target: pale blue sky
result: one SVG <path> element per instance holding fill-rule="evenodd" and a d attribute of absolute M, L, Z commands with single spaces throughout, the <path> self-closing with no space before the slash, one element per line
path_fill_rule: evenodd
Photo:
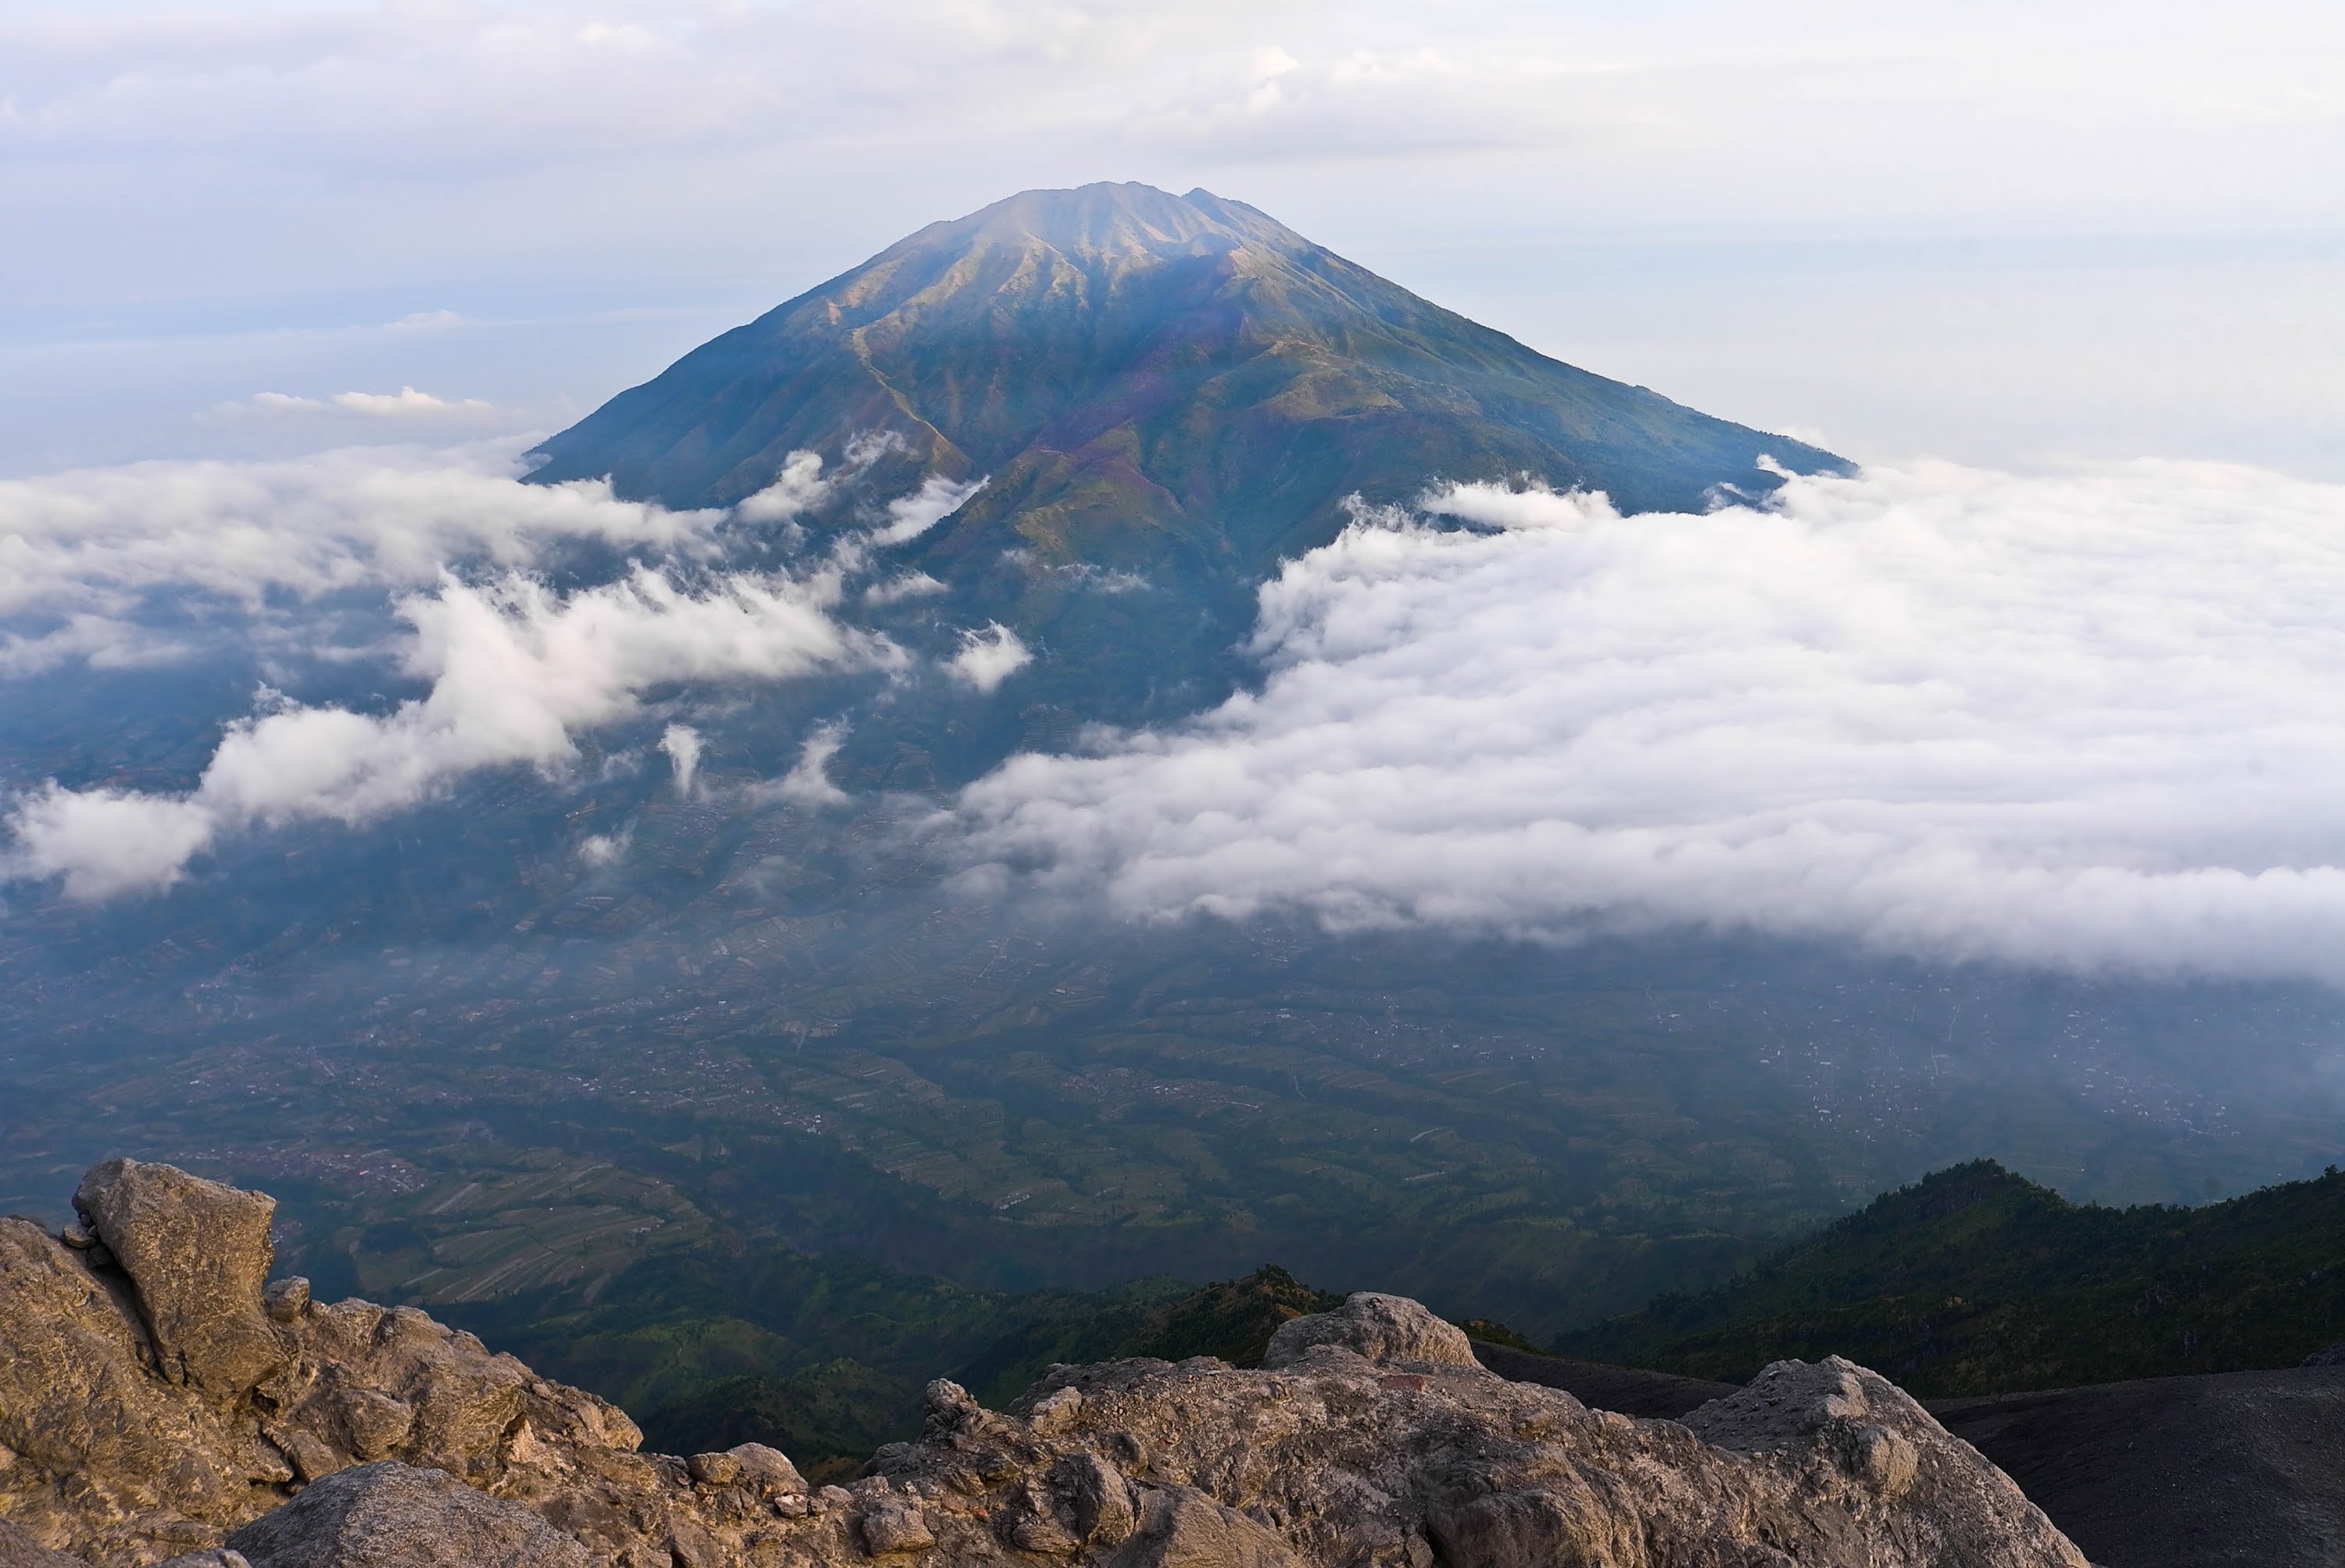
<path fill-rule="evenodd" d="M 2113 455 L 2218 456 L 2345 478 L 2345 14 L 2312 4 L 1903 6 L 1830 3 L 1425 6 L 1264 4 L 592 5 L 111 4 L 11 6 L 0 46 L 0 470 L 556 426 L 686 348 L 917 228 L 1024 187 L 1124 177 L 1237 196 L 1410 286 L 1561 356 L 1744 421 L 1812 433 L 1859 457 L 1933 454 L 2026 468 Z M 312 400 L 406 386 L 470 407 L 394 418 L 249 402 L 263 392 Z"/>

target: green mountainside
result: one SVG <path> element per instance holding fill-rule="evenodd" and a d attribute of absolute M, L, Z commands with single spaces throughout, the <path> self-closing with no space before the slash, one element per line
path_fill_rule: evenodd
<path fill-rule="evenodd" d="M 1932 1398 L 2080 1385 L 2147 1376 L 2288 1367 L 2345 1335 L 2345 1175 L 2280 1186 L 2202 1207 L 2076 1206 L 1989 1160 L 1954 1166 L 1893 1192 L 1706 1293 L 1661 1295 L 1641 1310 L 1564 1335 L 1545 1350 L 1497 1321 L 1458 1316 L 1472 1339 L 1518 1354 L 1497 1369 L 1587 1390 L 1609 1386 L 1605 1368 L 1639 1368 L 1714 1383 L 1741 1381 L 1773 1359 L 1844 1354 Z M 685 1238 L 684 1247 L 603 1276 L 572 1278 L 492 1300 L 437 1299 L 432 1310 L 551 1374 L 602 1393 L 638 1416 L 655 1447 L 681 1452 L 766 1441 L 826 1474 L 844 1473 L 877 1446 L 918 1431 L 923 1384 L 949 1375 L 995 1408 L 1010 1401 L 1051 1364 L 1144 1356 L 1176 1360 L 1201 1354 L 1254 1366 L 1278 1324 L 1340 1302 L 1275 1266 L 1197 1289 L 1161 1276 L 1103 1289 L 985 1290 L 838 1253 L 816 1254 L 715 1236 Z"/>
<path fill-rule="evenodd" d="M 2078 1206 L 1985 1159 L 1942 1171 L 1891 1194 L 1706 1293 L 1663 1295 L 1643 1309 L 1560 1338 L 1558 1354 L 1740 1382 L 1772 1359 L 1840 1354 L 1873 1368 L 1924 1396 L 1946 1397 L 2070 1386 L 2146 1377 L 2284 1367 L 2345 1336 L 2345 1177 L 2337 1171 L 2199 1207 Z"/>
<path fill-rule="evenodd" d="M 640 1417 L 654 1448 L 693 1452 L 756 1440 L 776 1445 L 823 1475 L 851 1471 L 878 1445 L 918 1431 L 922 1386 L 935 1376 L 953 1376 L 990 1407 L 1009 1403 L 1051 1364 L 1142 1356 L 1176 1360 L 1204 1354 L 1253 1366 L 1280 1322 L 1341 1303 L 1274 1267 L 1193 1290 L 1172 1279 L 1145 1279 L 1109 1291 L 986 1292 L 893 1270 L 840 1255 L 809 1256 L 776 1248 L 732 1257 L 706 1249 L 635 1267 L 588 1301 L 553 1292 L 482 1307 L 442 1307 L 442 1313 L 548 1373 L 594 1390 Z"/>

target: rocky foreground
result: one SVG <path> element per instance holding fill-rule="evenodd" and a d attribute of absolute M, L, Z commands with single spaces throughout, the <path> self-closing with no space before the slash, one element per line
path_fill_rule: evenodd
<path fill-rule="evenodd" d="M 987 1411 L 949 1380 L 930 1385 L 922 1438 L 881 1449 L 852 1486 L 810 1489 L 784 1455 L 756 1444 L 686 1459 L 636 1452 L 641 1436 L 625 1415 L 411 1308 L 312 1301 L 301 1279 L 269 1281 L 271 1200 L 159 1166 L 116 1159 L 91 1170 L 74 1196 L 82 1221 L 56 1237 L 27 1219 L 0 1219 L 0 1568 L 172 1563 L 181 1568 L 395 1568 L 534 1564 L 701 1568 L 871 1563 L 1366 1568 L 1758 1568 L 1770 1564 L 2084 1568 L 2085 1560 L 2006 1477 L 1887 1380 L 1843 1360 L 1776 1363 L 1749 1386 L 1669 1422 L 1590 1410 L 1565 1391 L 1501 1378 L 1478 1364 L 1464 1335 L 1408 1299 L 1368 1294 L 1281 1328 L 1257 1371 L 1204 1359 L 1056 1368 L 1005 1411 Z"/>

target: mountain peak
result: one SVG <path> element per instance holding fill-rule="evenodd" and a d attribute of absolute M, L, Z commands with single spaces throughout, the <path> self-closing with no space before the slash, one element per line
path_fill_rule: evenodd
<path fill-rule="evenodd" d="M 608 477 L 621 494 L 682 507 L 732 506 L 776 484 L 796 453 L 816 453 L 827 484 L 793 519 L 808 530 L 866 529 L 880 504 L 943 480 L 960 502 L 949 515 L 890 543 L 902 565 L 946 584 L 959 625 L 996 621 L 1053 655 L 1019 680 L 1031 702 L 1126 723 L 1194 709 L 1229 690 L 1257 587 L 1286 559 L 1329 542 L 1348 524 L 1350 500 L 1405 504 L 1444 480 L 1605 491 L 1624 511 L 1701 510 L 1721 492 L 1761 494 L 1780 482 L 1772 463 L 1804 471 L 1838 464 L 1831 453 L 1700 413 L 1654 393 L 1560 363 L 1331 253 L 1250 206 L 1199 189 L 1180 197 L 1140 183 L 1021 192 L 917 234 L 701 348 L 544 444 L 538 482 Z M 1080 591 L 1106 581 L 1150 592 Z"/>
<path fill-rule="evenodd" d="M 1242 246 L 1259 246 L 1284 252 L 1308 249 L 1309 242 L 1257 209 L 1196 188 L 1181 197 L 1140 182 L 1097 182 L 1070 188 L 1039 188 L 1020 192 L 961 218 L 929 225 L 875 259 L 875 262 L 902 252 L 946 247 L 966 249 L 1040 243 L 1069 255 L 1163 259 L 1183 255 L 1210 254 Z"/>

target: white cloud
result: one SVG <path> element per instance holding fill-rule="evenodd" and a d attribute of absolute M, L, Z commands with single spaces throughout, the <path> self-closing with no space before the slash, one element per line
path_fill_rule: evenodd
<path fill-rule="evenodd" d="M 779 779 L 755 787 L 754 799 L 787 800 L 814 806 L 843 804 L 851 797 L 831 781 L 827 774 L 827 764 L 842 747 L 846 729 L 837 724 L 819 727 L 802 744 L 799 759 L 790 772 Z"/>
<path fill-rule="evenodd" d="M 939 596 L 949 591 L 946 584 L 925 572 L 912 571 L 867 587 L 862 596 L 866 602 L 874 605 L 884 605 L 918 597 Z"/>
<path fill-rule="evenodd" d="M 99 669 L 130 668 L 176 662 L 190 651 L 185 643 L 137 626 L 99 615 L 79 614 L 67 616 L 64 624 L 46 632 L 28 636 L 15 631 L 0 636 L 0 679 L 41 674 L 68 663 L 80 662 Z"/>
<path fill-rule="evenodd" d="M 8 817 L 16 842 L 8 869 L 18 877 L 63 877 L 69 897 L 96 898 L 177 881 L 188 860 L 227 830 L 322 818 L 354 824 L 413 806 L 470 770 L 519 763 L 553 769 L 575 756 L 574 735 L 634 716 L 646 688 L 674 683 L 787 679 L 827 667 L 900 663 L 893 646 L 841 626 L 827 614 L 840 594 L 835 575 L 803 581 L 746 573 L 726 576 L 695 596 L 657 573 L 640 569 L 627 580 L 562 597 L 519 575 L 485 587 L 445 580 L 434 595 L 409 596 L 399 607 L 416 633 L 406 667 L 431 683 L 428 694 L 381 716 L 287 704 L 231 724 L 193 791 L 184 797 L 46 789 L 19 800 Z M 697 739 L 676 726 L 662 741 L 687 790 Z"/>
<path fill-rule="evenodd" d="M 996 622 L 982 631 L 963 631 L 961 649 L 946 666 L 954 677 L 981 692 L 990 693 L 998 688 L 1008 677 L 1031 661 L 1033 656 L 1013 631 Z"/>
<path fill-rule="evenodd" d="M 656 505 L 618 500 L 602 481 L 543 486 L 520 484 L 513 442 L 445 451 L 390 447 L 350 448 L 295 460 L 267 462 L 154 462 L 0 482 L 0 616 L 25 614 L 126 614 L 151 589 L 185 586 L 255 606 L 272 590 L 309 597 L 354 587 L 428 585 L 451 561 L 478 559 L 498 566 L 525 566 L 553 541 L 581 537 L 672 552 L 699 547 L 722 513 L 671 513 Z"/>
<path fill-rule="evenodd" d="M 703 749 L 703 742 L 697 731 L 687 726 L 673 723 L 665 729 L 658 748 L 670 759 L 678 794 L 686 797 L 691 796 Z"/>
<path fill-rule="evenodd" d="M 986 484 L 985 477 L 960 483 L 935 474 L 928 476 L 917 492 L 888 503 L 889 522 L 872 534 L 873 542 L 885 546 L 904 543 L 923 534 L 960 507 Z"/>
<path fill-rule="evenodd" d="M 1865 942 L 1891 950 L 2078 968 L 2345 977 L 2345 489 L 2220 465 L 2153 463 L 2035 480 L 1938 465 L 1790 483 L 1778 509 L 1620 519 L 1598 499 L 1452 488 L 1427 505 L 1498 534 L 1366 522 L 1264 586 L 1256 644 L 1267 684 L 1178 730 L 1125 736 L 1097 756 L 1020 757 L 964 793 L 958 811 L 977 856 L 1048 890 L 1144 917 L 1303 910 L 1336 927 L 1433 924 L 1541 937 L 1684 924 Z"/>
<path fill-rule="evenodd" d="M 630 827 L 613 834 L 588 835 L 578 846 L 578 856 L 590 867 L 601 868 L 614 864 L 624 857 L 632 842 L 633 831 Z"/>
<path fill-rule="evenodd" d="M 209 841 L 217 827 L 211 813 L 200 802 L 101 789 L 81 791 L 65 790 L 53 782 L 18 802 L 8 819 L 18 847 L 6 871 L 33 881 L 61 878 L 66 897 L 90 902 L 133 891 L 162 889 L 179 880 L 188 860 Z"/>
<path fill-rule="evenodd" d="M 340 392 L 322 399 L 264 391 L 245 401 L 222 403 L 211 412 L 215 417 L 313 417 L 349 414 L 377 420 L 475 422 L 498 418 L 501 412 L 493 404 L 480 399 L 446 400 L 405 385 L 397 393 L 374 393 L 354 391 Z"/>
<path fill-rule="evenodd" d="M 821 477 L 822 459 L 816 452 L 801 450 L 789 452 L 775 482 L 741 501 L 734 510 L 742 520 L 755 522 L 789 522 L 827 500 L 833 484 Z"/>
<path fill-rule="evenodd" d="M 372 417 L 399 418 L 461 416 L 473 417 L 492 416 L 497 412 L 492 404 L 480 399 L 444 400 L 405 385 L 396 393 L 386 394 L 348 392 L 334 394 L 328 400 L 335 408 Z"/>

